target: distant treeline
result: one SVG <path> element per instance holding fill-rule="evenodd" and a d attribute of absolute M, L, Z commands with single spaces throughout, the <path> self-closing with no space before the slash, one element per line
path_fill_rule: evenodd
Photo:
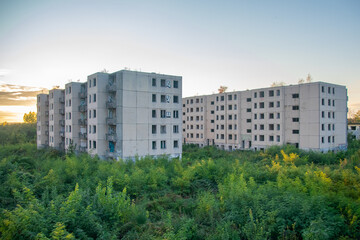
<path fill-rule="evenodd" d="M 66 154 L 49 149 L 37 150 L 35 144 L 8 145 L 0 148 L 0 239 L 181 239 L 222 239 L 285 239 L 289 240 L 302 239 L 360 239 L 360 142 L 350 139 L 349 150 L 345 152 L 326 154 L 302 151 L 291 146 L 272 147 L 263 152 L 241 151 L 226 152 L 212 147 L 199 148 L 194 145 L 185 145 L 182 159 L 170 159 L 165 156 L 156 159 L 148 157 L 134 161 L 104 161 L 86 154 L 78 155 Z"/>
<path fill-rule="evenodd" d="M 0 125 L 0 145 L 18 144 L 27 143 L 36 143 L 36 123 L 15 123 L 11 124 L 8 124 Z"/>

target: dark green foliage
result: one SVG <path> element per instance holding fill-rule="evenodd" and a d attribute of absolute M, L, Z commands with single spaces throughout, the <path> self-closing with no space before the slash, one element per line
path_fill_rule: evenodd
<path fill-rule="evenodd" d="M 29 143 L 36 143 L 36 123 L 21 123 L 17 124 L 14 124 L 0 125 L 0 146 L 16 144 Z"/>
<path fill-rule="evenodd" d="M 194 145 L 185 146 L 182 160 L 164 157 L 156 159 L 148 157 L 134 161 L 103 161 L 85 154 L 76 156 L 72 153 L 65 155 L 53 150 L 37 150 L 34 144 L 7 145 L 0 148 L 0 227 L 0 239 L 210 239 L 360 239 L 360 158 L 359 141 L 350 140 L 348 151 L 334 154 L 302 151 L 290 146 L 268 148 L 265 152 L 239 151 L 227 152 L 211 147 L 201 149 Z"/>

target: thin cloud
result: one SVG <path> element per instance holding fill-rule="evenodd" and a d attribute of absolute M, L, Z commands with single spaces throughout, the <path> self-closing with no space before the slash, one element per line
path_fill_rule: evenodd
<path fill-rule="evenodd" d="M 48 91 L 47 89 L 43 88 L 39 88 L 24 86 L 8 84 L 0 84 L 0 106 L 32 106 L 36 104 L 36 95 L 40 93 L 47 93 Z"/>

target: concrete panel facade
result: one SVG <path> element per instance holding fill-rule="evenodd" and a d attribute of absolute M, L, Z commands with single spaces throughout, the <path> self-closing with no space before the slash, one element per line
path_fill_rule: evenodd
<path fill-rule="evenodd" d="M 103 158 L 133 158 L 137 156 L 142 157 L 149 155 L 154 156 L 165 154 L 174 157 L 181 157 L 182 149 L 181 133 L 182 127 L 182 77 L 176 76 L 123 70 L 111 74 L 102 72 L 89 75 L 85 83 L 74 82 L 66 84 L 65 90 L 51 90 L 49 112 L 51 118 L 50 125 L 52 130 L 49 136 L 49 146 L 68 150 L 70 146 L 74 146 L 76 151 L 85 151 L 92 155 L 97 155 Z M 44 135 L 39 131 L 38 137 L 39 145 Z M 45 118 L 40 121 L 38 125 L 46 124 Z M 39 95 L 39 106 L 43 98 Z M 40 116 L 43 109 L 39 108 Z"/>
<path fill-rule="evenodd" d="M 53 89 L 49 91 L 49 146 L 59 150 L 64 150 L 65 128 L 65 98 L 63 89 Z"/>
<path fill-rule="evenodd" d="M 49 95 L 47 94 L 39 94 L 37 97 L 37 147 L 38 149 L 46 147 L 49 145 Z"/>
<path fill-rule="evenodd" d="M 251 90 L 183 98 L 183 142 L 198 144 L 199 146 L 214 145 L 222 149 L 230 150 L 237 149 L 264 149 L 273 145 L 291 144 L 306 150 L 329 151 L 343 149 L 347 146 L 346 137 L 347 89 L 343 86 L 320 82 L 295 85 L 283 86 Z"/>

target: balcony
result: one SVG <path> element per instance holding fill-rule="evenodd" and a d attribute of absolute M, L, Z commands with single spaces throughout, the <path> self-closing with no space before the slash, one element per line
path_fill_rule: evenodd
<path fill-rule="evenodd" d="M 114 102 L 107 102 L 106 105 L 107 108 L 116 108 L 116 103 Z"/>
<path fill-rule="evenodd" d="M 49 145 L 49 141 L 47 139 L 45 142 L 45 145 Z"/>
<path fill-rule="evenodd" d="M 62 97 L 60 97 L 59 100 L 60 103 L 64 103 L 65 101 L 66 100 Z"/>
<path fill-rule="evenodd" d="M 116 134 L 114 133 L 110 134 L 106 134 L 106 139 L 109 141 L 116 142 L 117 138 L 116 140 Z"/>
<path fill-rule="evenodd" d="M 79 92 L 79 98 L 83 98 L 83 99 L 87 97 L 87 92 Z"/>
<path fill-rule="evenodd" d="M 49 107 L 49 101 L 46 101 L 45 104 L 46 107 Z"/>
<path fill-rule="evenodd" d="M 45 135 L 49 135 L 49 131 L 45 131 Z"/>
<path fill-rule="evenodd" d="M 49 116 L 49 111 L 45 111 L 45 116 Z"/>
<path fill-rule="evenodd" d="M 87 119 L 79 119 L 78 123 L 79 121 L 79 125 L 87 125 Z"/>
<path fill-rule="evenodd" d="M 87 105 L 80 105 L 79 107 L 79 111 L 82 112 L 86 112 L 87 110 Z"/>
<path fill-rule="evenodd" d="M 83 139 L 87 139 L 87 133 L 81 133 L 80 131 L 79 136 L 79 138 Z"/>
<path fill-rule="evenodd" d="M 61 108 L 60 110 L 59 108 L 59 113 L 63 115 L 65 114 L 65 109 Z"/>
<path fill-rule="evenodd" d="M 114 84 L 110 85 L 107 85 L 106 88 L 107 92 L 113 93 L 116 92 L 116 85 Z"/>
<path fill-rule="evenodd" d="M 65 132 L 62 130 L 59 132 L 61 137 L 65 137 Z"/>
<path fill-rule="evenodd" d="M 46 126 L 49 126 L 49 121 L 47 121 L 45 122 Z"/>
<path fill-rule="evenodd" d="M 62 126 L 65 126 L 65 120 L 59 120 L 59 124 Z"/>
<path fill-rule="evenodd" d="M 116 118 L 107 118 L 106 121 L 107 124 L 110 125 L 116 125 Z"/>

